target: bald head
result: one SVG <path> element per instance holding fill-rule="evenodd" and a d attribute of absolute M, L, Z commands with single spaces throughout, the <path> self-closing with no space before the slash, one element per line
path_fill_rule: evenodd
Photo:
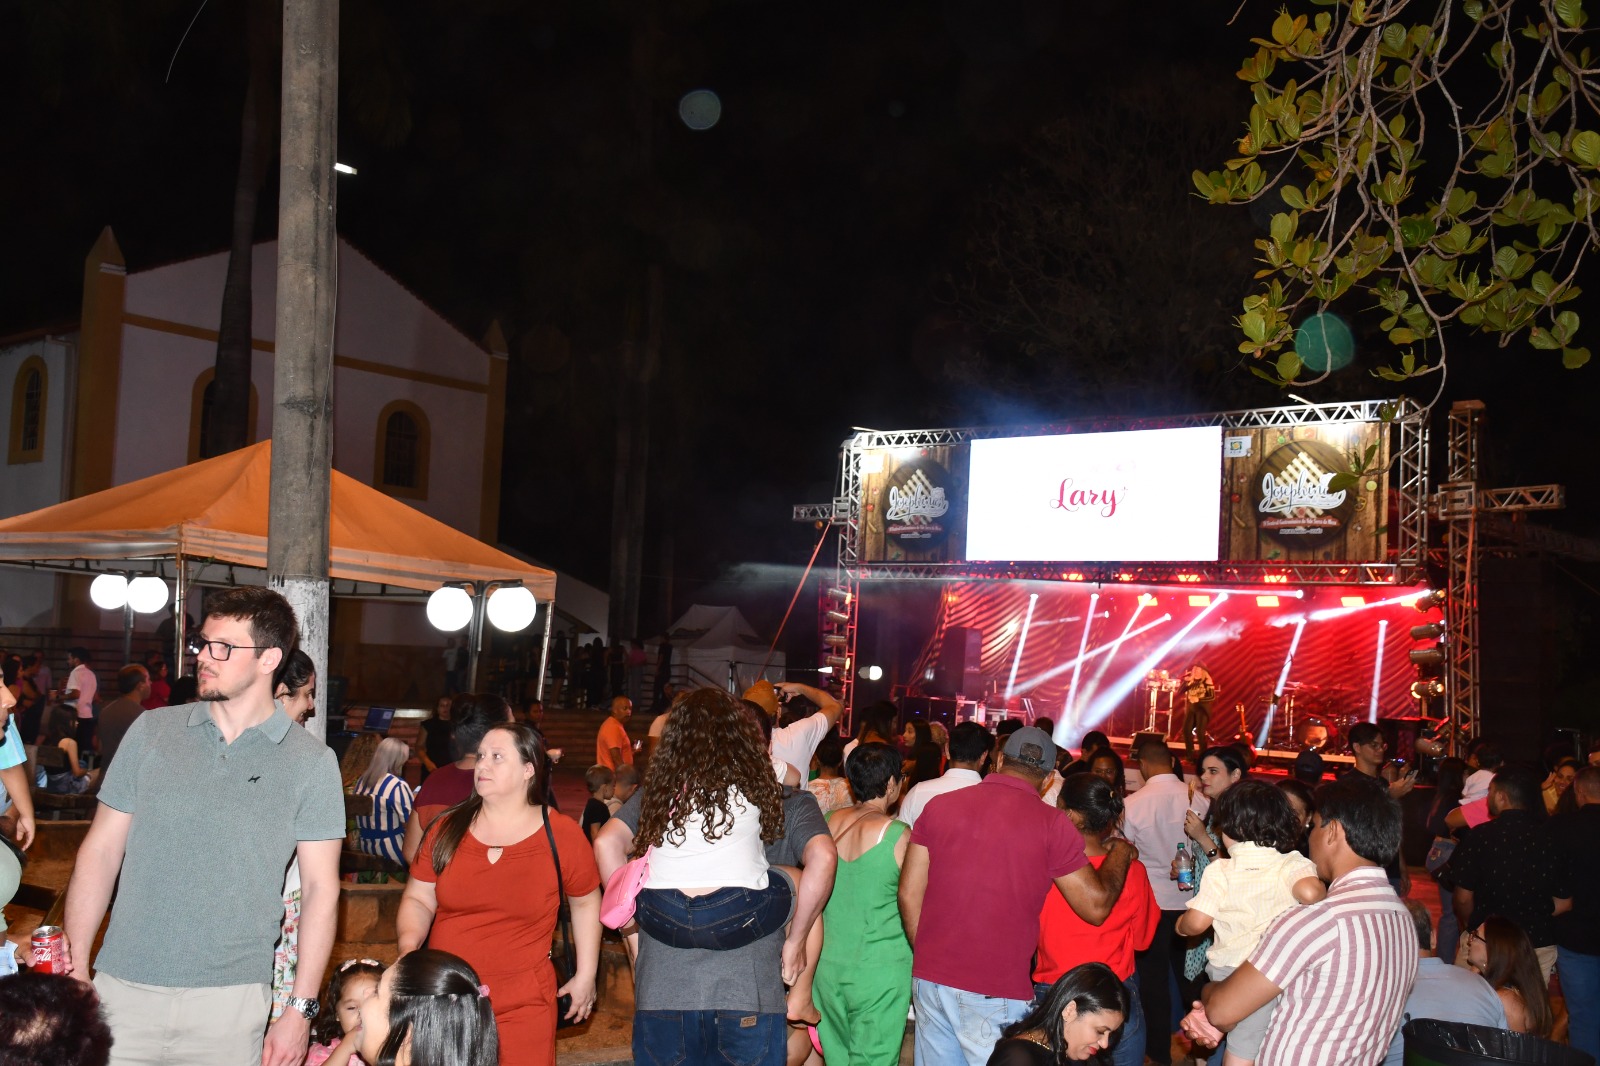
<path fill-rule="evenodd" d="M 1600 766 L 1587 766 L 1579 769 L 1574 779 L 1572 787 L 1579 805 L 1585 805 L 1589 803 L 1600 803 Z"/>

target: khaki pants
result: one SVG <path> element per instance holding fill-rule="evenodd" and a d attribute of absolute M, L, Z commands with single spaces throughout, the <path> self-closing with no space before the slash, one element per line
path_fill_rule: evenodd
<path fill-rule="evenodd" d="M 133 983 L 100 972 L 93 980 L 113 1034 L 111 1066 L 259 1066 L 270 1005 L 270 986 L 266 983 L 206 988 L 179 988 Z"/>

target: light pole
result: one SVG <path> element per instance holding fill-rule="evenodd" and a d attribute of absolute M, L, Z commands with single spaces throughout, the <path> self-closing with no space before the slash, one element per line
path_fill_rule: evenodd
<path fill-rule="evenodd" d="M 472 691 L 476 689 L 479 659 L 486 620 L 497 629 L 506 632 L 521 632 L 532 623 L 539 606 L 532 592 L 522 585 L 520 580 L 495 580 L 478 582 L 449 582 L 430 595 L 427 605 L 428 619 L 434 627 L 446 632 L 467 631 L 469 657 L 466 690 Z M 539 683 L 542 689 L 544 656 L 541 652 Z M 548 642 L 549 618 L 547 617 L 545 642 Z M 553 609 L 553 601 L 546 609 Z"/>

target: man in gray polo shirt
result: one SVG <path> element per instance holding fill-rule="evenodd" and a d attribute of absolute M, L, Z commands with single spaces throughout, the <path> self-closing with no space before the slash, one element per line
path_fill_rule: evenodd
<path fill-rule="evenodd" d="M 290 1066 L 303 1061 L 319 989 L 335 935 L 339 854 L 345 821 L 338 766 L 331 750 L 305 730 L 296 729 L 272 698 L 273 673 L 297 640 L 293 610 L 278 593 L 262 588 L 233 588 L 215 596 L 189 649 L 196 655 L 200 702 L 146 712 L 130 727 L 101 788 L 97 813 L 81 848 L 67 896 L 65 923 L 72 975 L 88 982 L 88 954 L 116 884 L 117 898 L 93 979 L 114 1033 L 113 1066 L 188 1064 L 199 1066 Z M 300 861 L 303 906 L 291 1010 L 267 1027 L 274 945 L 280 933 L 284 871 L 293 856 Z"/>

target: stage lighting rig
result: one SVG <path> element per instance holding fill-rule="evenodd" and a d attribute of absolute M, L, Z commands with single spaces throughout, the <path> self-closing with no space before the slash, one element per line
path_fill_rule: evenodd
<path fill-rule="evenodd" d="M 1438 590 L 1426 590 L 1415 600 L 1414 605 L 1417 611 L 1423 614 L 1436 609 L 1443 610 L 1448 598 L 1445 592 Z"/>
<path fill-rule="evenodd" d="M 1439 678 L 1415 681 L 1411 686 L 1411 695 L 1415 698 L 1423 701 L 1442 697 L 1446 691 L 1444 682 Z"/>

